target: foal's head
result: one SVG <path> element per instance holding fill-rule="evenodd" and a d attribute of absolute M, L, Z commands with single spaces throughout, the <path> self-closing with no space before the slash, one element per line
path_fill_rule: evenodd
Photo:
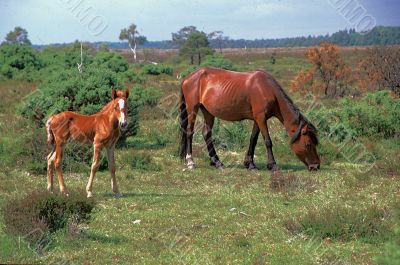
<path fill-rule="evenodd" d="M 129 96 L 129 91 L 128 89 L 124 91 L 118 90 L 118 91 L 113 88 L 112 91 L 112 97 L 114 106 L 113 110 L 118 118 L 118 123 L 120 128 L 123 129 L 126 127 L 127 123 L 127 118 L 126 120 L 128 107 L 128 102 L 127 100 Z"/>
<path fill-rule="evenodd" d="M 309 170 L 318 170 L 320 167 L 320 160 L 319 156 L 317 152 L 318 139 L 316 134 L 317 132 L 316 128 L 310 123 L 303 121 L 301 121 L 299 126 L 298 126 L 297 130 L 293 136 L 291 142 L 291 147 L 294 152 L 299 159 L 307 166 Z"/>

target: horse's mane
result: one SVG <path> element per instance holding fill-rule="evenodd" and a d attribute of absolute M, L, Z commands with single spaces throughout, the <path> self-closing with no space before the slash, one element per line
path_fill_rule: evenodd
<path fill-rule="evenodd" d="M 309 129 L 308 131 L 315 144 L 318 145 L 318 139 L 317 134 L 318 130 L 317 129 L 301 112 L 297 106 L 293 101 L 274 78 L 270 78 L 272 79 L 276 89 L 282 96 L 284 100 L 289 107 L 293 112 L 295 115 L 295 121 L 296 123 L 300 123 L 302 121 L 306 124 L 308 125 Z"/>
<path fill-rule="evenodd" d="M 108 111 L 113 104 L 111 104 L 115 101 L 113 100 L 112 100 L 104 106 L 99 112 L 102 113 Z"/>

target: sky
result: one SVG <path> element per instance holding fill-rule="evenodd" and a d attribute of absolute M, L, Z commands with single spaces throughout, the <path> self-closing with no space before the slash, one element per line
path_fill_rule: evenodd
<path fill-rule="evenodd" d="M 16 26 L 21 26 L 27 30 L 32 43 L 37 44 L 63 43 L 77 40 L 84 41 L 118 41 L 119 33 L 122 28 L 127 27 L 132 23 L 136 24 L 141 34 L 153 41 L 171 39 L 171 33 L 176 32 L 184 26 L 192 25 L 207 33 L 217 30 L 222 30 L 225 35 L 233 39 L 253 39 L 290 37 L 326 34 L 335 32 L 341 29 L 352 28 L 367 30 L 373 25 L 400 26 L 400 17 L 398 13 L 400 6 L 400 0 L 243 0 L 103 0 L 0 0 L 0 41 L 4 40 L 6 34 Z M 351 19 L 352 15 L 346 17 L 347 10 L 351 13 L 358 9 L 362 14 Z M 346 3 L 348 8 L 342 11 Z"/>

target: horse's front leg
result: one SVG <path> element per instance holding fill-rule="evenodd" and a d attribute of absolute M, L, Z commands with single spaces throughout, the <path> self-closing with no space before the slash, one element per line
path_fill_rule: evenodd
<path fill-rule="evenodd" d="M 278 170 L 278 167 L 274 158 L 274 157 L 272 149 L 272 142 L 270 137 L 266 119 L 265 114 L 261 114 L 256 117 L 256 121 L 261 132 L 264 138 L 265 145 L 267 150 L 267 156 L 268 158 L 267 167 L 269 170 L 276 171 Z"/>
<path fill-rule="evenodd" d="M 115 146 L 111 146 L 113 147 L 107 148 L 107 152 L 108 166 L 110 172 L 111 178 L 111 184 L 112 190 L 115 195 L 116 198 L 118 198 L 122 197 L 122 194 L 119 192 L 115 175 L 115 159 L 114 154 L 115 150 Z"/>
<path fill-rule="evenodd" d="M 90 175 L 87 186 L 86 187 L 87 197 L 89 198 L 93 196 L 92 191 L 92 186 L 94 178 L 100 164 L 100 158 L 102 147 L 100 144 L 94 144 L 94 149 L 93 162 L 92 162 Z"/>
<path fill-rule="evenodd" d="M 254 163 L 254 157 L 255 149 L 260 131 L 260 130 L 256 122 L 254 122 L 250 140 L 249 148 L 248 149 L 247 154 L 244 161 L 244 165 L 247 169 L 252 170 L 257 170 L 257 168 L 255 164 Z"/>

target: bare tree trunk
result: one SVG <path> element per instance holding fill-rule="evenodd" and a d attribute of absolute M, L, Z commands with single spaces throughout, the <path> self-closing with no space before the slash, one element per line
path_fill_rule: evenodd
<path fill-rule="evenodd" d="M 128 42 L 129 46 L 132 52 L 134 57 L 134 61 L 136 62 L 137 58 L 136 48 L 137 46 L 135 41 L 134 46 L 132 49 L 131 43 L 130 45 L 129 40 Z"/>
<path fill-rule="evenodd" d="M 198 65 L 202 64 L 201 63 L 201 55 L 202 54 L 198 53 Z"/>

